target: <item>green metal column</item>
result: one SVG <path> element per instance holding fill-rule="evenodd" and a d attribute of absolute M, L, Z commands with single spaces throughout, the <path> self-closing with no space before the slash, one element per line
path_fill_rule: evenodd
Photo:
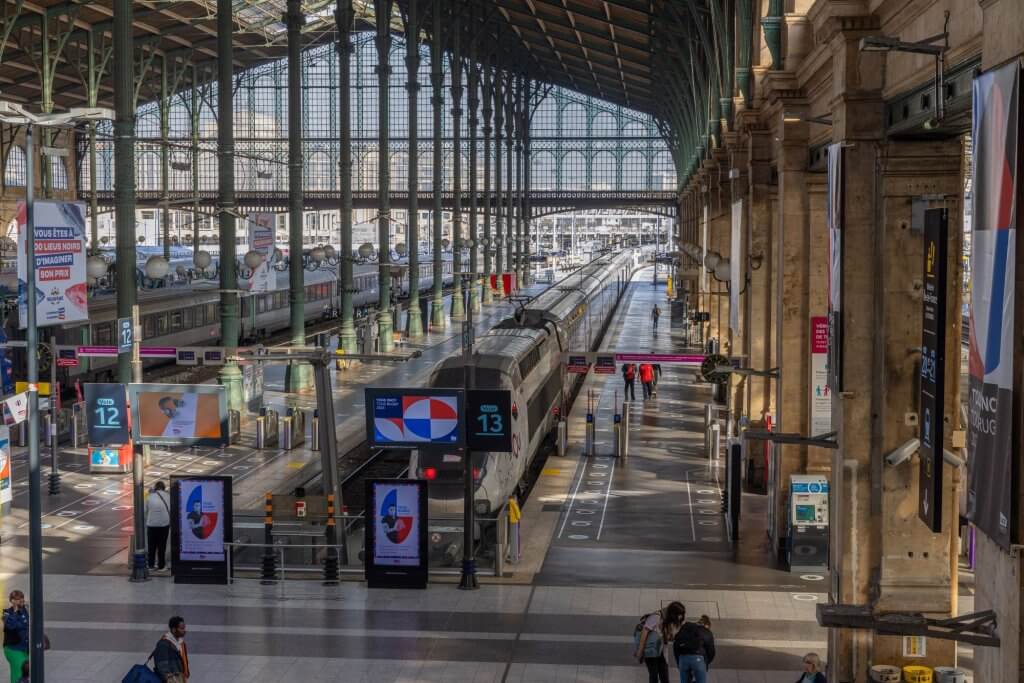
<path fill-rule="evenodd" d="M 495 256 L 495 271 L 497 275 L 497 292 L 500 296 L 510 294 L 504 291 L 503 276 L 505 263 L 503 209 L 502 144 L 503 139 L 504 107 L 504 101 L 502 76 L 496 63 L 493 78 L 494 115 L 495 125 L 494 133 L 495 155 L 494 167 L 495 171 L 495 198 L 493 203 L 495 215 L 495 232 L 494 248 Z"/>
<path fill-rule="evenodd" d="M 515 174 L 514 178 L 515 190 L 513 197 L 513 209 L 515 232 L 514 249 L 512 262 L 518 288 L 522 288 L 523 284 L 522 274 L 523 270 L 523 236 L 521 206 L 522 190 L 522 154 L 523 150 L 522 135 L 524 83 L 523 75 L 519 74 L 516 78 L 516 86 L 513 105 L 514 117 L 515 151 Z"/>
<path fill-rule="evenodd" d="M 131 318 L 133 307 L 136 303 L 137 285 L 134 266 L 136 262 L 135 219 L 136 206 L 135 185 L 135 113 L 134 78 L 133 3 L 129 0 L 117 0 L 114 7 L 114 26 L 113 30 L 114 50 L 114 86 L 115 120 L 113 125 L 115 174 L 114 183 L 116 254 L 117 314 L 119 318 Z M 132 382 L 131 353 L 119 353 L 118 358 L 118 378 L 121 383 Z M 27 182 L 31 183 L 35 180 L 30 177 Z"/>
<path fill-rule="evenodd" d="M 483 305 L 493 304 L 493 290 L 491 286 L 491 276 L 493 272 L 491 255 L 493 247 L 491 236 L 491 219 L 492 207 L 490 142 L 492 131 L 491 127 L 493 110 L 492 104 L 493 90 L 491 76 L 492 60 L 489 59 L 483 70 L 483 168 L 484 176 L 483 199 L 483 232 L 484 264 Z"/>
<path fill-rule="evenodd" d="M 288 156 L 289 276 L 289 309 L 291 345 L 305 346 L 305 294 L 303 252 L 304 207 L 303 180 L 303 143 L 302 43 L 301 30 L 305 22 L 300 0 L 288 0 L 286 8 L 287 46 Z M 289 365 L 286 372 L 286 385 L 289 392 L 297 392 L 310 387 L 309 365 Z"/>
<path fill-rule="evenodd" d="M 736 80 L 738 89 L 743 98 L 745 108 L 750 108 L 752 96 L 750 79 L 751 75 L 752 5 L 752 0 L 736 0 L 737 48 L 736 55 L 737 59 L 736 74 Z"/>
<path fill-rule="evenodd" d="M 219 243 L 221 330 L 221 342 L 228 357 L 233 356 L 238 344 L 240 325 L 238 286 L 236 267 L 236 203 L 234 181 L 233 80 L 233 0 L 217 0 L 218 98 L 218 121 Z M 234 363 L 226 362 L 219 374 L 219 380 L 226 388 L 228 409 L 241 410 L 243 405 L 240 368 Z"/>
<path fill-rule="evenodd" d="M 532 97 L 536 84 L 527 79 L 526 84 L 526 95 L 524 99 L 523 130 L 522 134 L 523 146 L 523 188 L 521 205 L 524 240 L 523 245 L 523 267 L 524 283 L 530 284 L 529 277 L 531 270 L 531 264 L 529 259 L 530 251 L 530 233 L 531 227 L 530 200 L 529 196 L 531 183 L 530 133 L 529 129 L 531 116 L 530 110 Z"/>
<path fill-rule="evenodd" d="M 338 95 L 340 144 L 339 149 L 339 172 L 341 199 L 340 212 L 340 280 L 338 284 L 341 296 L 341 324 L 338 343 L 345 353 L 357 353 L 357 342 L 354 323 L 353 225 L 351 97 L 351 79 L 352 33 L 354 14 L 351 0 L 338 0 L 336 19 L 338 29 L 339 81 Z"/>
<path fill-rule="evenodd" d="M 390 112 L 389 101 L 390 51 L 391 44 L 390 23 L 393 0 L 374 0 L 376 16 L 376 44 L 378 55 L 378 202 L 378 249 L 379 279 L 378 320 L 379 350 L 386 353 L 391 351 L 394 345 L 391 309 L 390 216 Z"/>
<path fill-rule="evenodd" d="M 513 174 L 515 150 L 514 132 L 515 124 L 515 111 L 513 107 L 515 92 L 514 78 L 512 74 L 508 74 L 505 91 L 506 170 L 507 174 L 506 211 L 506 233 L 505 242 L 506 272 L 515 273 L 515 261 L 513 256 L 514 242 L 514 208 L 515 178 Z"/>
<path fill-rule="evenodd" d="M 523 287 L 527 284 L 528 256 L 526 227 L 525 204 L 527 165 L 525 154 L 526 129 L 529 119 L 528 109 L 530 81 L 521 75 L 519 81 L 519 107 L 517 143 L 517 184 L 519 188 L 519 192 L 516 205 L 518 214 L 516 222 L 517 236 L 517 279 Z"/>
<path fill-rule="evenodd" d="M 432 12 L 431 64 L 433 157 L 432 161 L 433 243 L 432 251 L 433 261 L 433 275 L 431 313 L 431 328 L 436 331 L 444 330 L 446 323 L 443 306 L 442 194 L 443 188 L 443 108 L 444 104 L 443 89 L 443 0 L 433 0 Z"/>
<path fill-rule="evenodd" d="M 419 259 L 419 229 L 418 225 L 419 211 L 418 195 L 419 187 L 418 172 L 419 168 L 418 131 L 418 93 L 420 86 L 418 80 L 418 71 L 420 67 L 418 0 L 409 0 L 409 7 L 406 19 L 406 57 L 408 102 L 409 150 L 408 182 L 409 194 L 408 215 L 409 293 L 407 318 L 408 322 L 407 333 L 410 338 L 419 338 L 424 333 L 419 301 L 420 264 Z"/>
<path fill-rule="evenodd" d="M 169 60 L 165 54 L 162 59 L 160 99 L 159 106 L 161 148 L 160 152 L 161 164 L 161 172 L 160 176 L 161 190 L 160 202 L 161 208 L 160 217 L 163 246 L 163 255 L 166 260 L 170 261 L 170 231 L 169 182 L 170 163 L 169 148 L 169 119 L 170 99 L 167 70 Z"/>
<path fill-rule="evenodd" d="M 193 195 L 193 240 L 192 245 L 194 255 L 199 249 L 199 242 L 200 238 L 199 229 L 201 218 L 199 204 L 199 138 L 200 116 L 199 108 L 201 103 L 199 89 L 198 68 L 193 64 L 192 71 L 192 85 L 190 113 L 191 159 L 191 164 Z"/>
<path fill-rule="evenodd" d="M 452 49 L 450 57 L 451 76 L 450 91 L 452 102 L 452 149 L 453 165 L 452 251 L 453 289 L 451 307 L 451 319 L 461 319 L 465 314 L 463 300 L 462 279 L 458 274 L 463 271 L 462 256 L 463 242 L 462 209 L 462 191 L 461 178 L 462 166 L 461 151 L 462 95 L 461 30 L 460 11 L 453 6 L 451 19 L 452 35 L 451 41 Z"/>
<path fill-rule="evenodd" d="M 772 58 L 771 70 L 782 70 L 784 66 L 782 50 L 782 29 L 784 22 L 784 14 L 783 0 L 769 0 L 768 7 L 765 15 L 761 20 L 765 41 Z"/>
<path fill-rule="evenodd" d="M 477 56 L 475 37 L 471 42 L 468 78 L 468 94 L 467 101 L 469 108 L 469 142 L 470 148 L 469 169 L 470 205 L 469 209 L 468 238 L 471 242 L 470 249 L 470 272 L 480 273 L 478 259 L 479 240 L 477 219 L 478 215 L 478 189 L 477 166 L 478 161 L 477 138 L 479 99 L 479 66 L 476 62 Z M 481 280 L 479 275 L 475 275 L 472 281 L 470 293 L 470 304 L 474 312 L 480 312 L 480 290 Z"/>

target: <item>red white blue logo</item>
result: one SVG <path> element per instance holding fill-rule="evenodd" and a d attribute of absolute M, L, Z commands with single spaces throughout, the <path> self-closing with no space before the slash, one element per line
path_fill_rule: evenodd
<path fill-rule="evenodd" d="M 384 496 L 379 513 L 382 526 L 389 541 L 396 544 L 402 544 L 409 536 L 413 526 L 413 518 L 404 507 L 398 505 L 397 489 L 393 489 Z"/>
<path fill-rule="evenodd" d="M 456 396 L 402 396 L 400 401 L 389 398 L 378 399 L 373 407 L 375 436 L 377 442 L 457 443 L 459 422 L 457 400 Z"/>
<path fill-rule="evenodd" d="M 191 531 L 198 539 L 208 539 L 216 527 L 218 519 L 218 512 L 215 505 L 211 502 L 204 503 L 202 495 L 203 486 L 196 486 L 191 492 L 187 501 L 187 513 L 186 518 Z"/>

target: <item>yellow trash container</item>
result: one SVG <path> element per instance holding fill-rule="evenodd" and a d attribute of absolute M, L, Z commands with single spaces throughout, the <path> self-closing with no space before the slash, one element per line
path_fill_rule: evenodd
<path fill-rule="evenodd" d="M 933 673 L 931 668 L 925 666 L 913 665 L 903 666 L 903 674 L 905 683 L 932 683 L 933 677 Z"/>

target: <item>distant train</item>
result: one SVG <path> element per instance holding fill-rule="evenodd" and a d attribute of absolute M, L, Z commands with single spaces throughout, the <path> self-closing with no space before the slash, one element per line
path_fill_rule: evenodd
<path fill-rule="evenodd" d="M 594 350 L 611 318 L 621 294 L 641 260 L 640 250 L 628 249 L 617 253 L 605 255 L 582 267 L 531 301 L 513 317 L 506 319 L 477 340 L 471 362 L 477 388 L 508 389 L 512 394 L 512 454 L 473 452 L 474 509 L 482 517 L 493 517 L 507 502 L 510 496 L 521 494 L 526 472 L 557 424 L 556 409 L 564 410 L 569 392 L 580 376 L 566 374 L 562 353 Z M 460 454 L 415 452 L 410 459 L 409 477 L 428 479 L 430 514 L 460 515 L 463 507 L 463 461 Z M 463 387 L 464 370 L 461 354 L 439 361 L 428 382 L 431 387 Z M 430 546 L 432 557 L 453 562 L 460 549 L 460 534 L 432 532 Z M 493 522 L 480 524 L 481 534 L 493 534 Z"/>
<path fill-rule="evenodd" d="M 143 345 L 150 346 L 184 347 L 189 346 L 214 346 L 220 343 L 220 300 L 216 282 L 198 280 L 190 287 L 178 286 L 138 290 Z M 241 339 L 248 342 L 261 340 L 290 326 L 287 280 L 288 272 L 275 272 L 277 284 L 283 288 L 261 294 L 242 295 L 240 299 Z M 85 345 L 108 346 L 115 344 L 117 312 L 116 295 L 106 294 L 89 299 L 89 321 L 82 323 L 41 329 L 41 338 L 46 341 L 54 334 L 58 345 Z M 335 316 L 338 302 L 338 272 L 333 268 L 321 268 L 314 271 L 305 270 L 305 320 L 309 323 Z M 354 304 L 358 310 L 373 306 L 378 300 L 378 265 L 357 263 L 354 267 Z M 88 363 L 66 369 L 71 381 L 112 381 L 116 373 L 116 358 L 91 358 Z M 429 291 L 433 284 L 433 264 L 428 261 L 420 264 L 419 291 Z M 7 319 L 7 334 L 10 339 L 24 339 L 24 332 L 18 330 L 16 308 Z M 447 254 L 442 263 L 443 285 L 453 283 L 451 256 Z M 394 289 L 399 297 L 409 294 L 409 278 L 404 276 Z M 24 367 L 24 358 L 15 356 L 15 367 Z"/>

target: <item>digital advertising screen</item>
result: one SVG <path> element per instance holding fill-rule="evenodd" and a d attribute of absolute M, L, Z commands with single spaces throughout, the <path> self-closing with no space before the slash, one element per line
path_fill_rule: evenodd
<path fill-rule="evenodd" d="M 13 499 L 12 480 L 12 459 L 10 433 L 8 426 L 0 425 L 0 506 L 4 506 L 11 503 Z"/>
<path fill-rule="evenodd" d="M 463 411 L 463 392 L 459 390 L 443 389 L 385 389 L 367 388 L 365 392 L 366 400 L 367 437 L 371 447 L 404 448 L 418 448 L 431 445 L 449 447 L 460 447 L 464 444 Z"/>
<path fill-rule="evenodd" d="M 232 478 L 223 476 L 197 476 L 187 477 L 171 476 L 171 510 L 172 572 L 176 583 L 226 583 L 228 559 L 225 544 L 233 541 Z"/>
<path fill-rule="evenodd" d="M 205 445 L 218 446 L 227 444 L 227 420 L 226 399 L 223 387 L 218 385 L 178 385 L 132 384 L 130 388 L 130 400 L 133 416 L 132 430 L 135 441 L 139 443 L 181 445 Z"/>
<path fill-rule="evenodd" d="M 367 480 L 366 487 L 369 520 L 366 526 L 364 562 L 368 587 L 426 588 L 428 565 L 427 532 L 428 527 L 427 484 L 426 480 L 388 479 L 384 480 Z"/>
<path fill-rule="evenodd" d="M 130 440 L 130 430 L 128 416 L 128 405 L 124 384 L 106 383 L 86 383 L 84 387 L 85 413 L 89 442 L 91 446 L 123 445 Z"/>

